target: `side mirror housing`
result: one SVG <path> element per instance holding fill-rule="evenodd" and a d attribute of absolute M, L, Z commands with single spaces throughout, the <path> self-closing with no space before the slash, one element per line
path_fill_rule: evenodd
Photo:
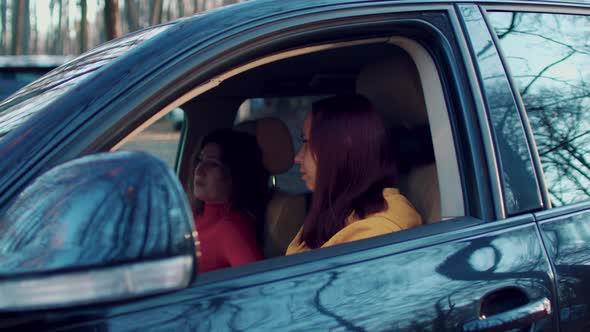
<path fill-rule="evenodd" d="M 196 271 L 196 238 L 191 211 L 185 194 L 176 176 L 164 162 L 146 153 L 123 151 L 86 156 L 53 168 L 33 181 L 0 216 L 0 311 L 16 311 L 55 308 L 125 299 L 184 288 L 194 279 Z"/>

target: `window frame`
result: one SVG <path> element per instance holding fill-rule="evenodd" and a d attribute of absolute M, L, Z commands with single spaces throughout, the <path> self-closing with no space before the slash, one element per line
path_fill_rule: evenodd
<path fill-rule="evenodd" d="M 424 20 L 419 22 L 416 18 L 407 22 L 412 24 L 416 34 L 432 33 L 428 37 L 436 42 L 436 46 L 421 44 L 430 55 L 437 69 L 445 100 L 457 155 L 458 171 L 462 184 L 462 192 L 466 217 L 461 217 L 441 223 L 436 223 L 408 230 L 399 234 L 392 234 L 346 244 L 288 258 L 281 257 L 269 259 L 242 267 L 237 267 L 207 274 L 206 282 L 229 280 L 237 277 L 300 264 L 314 262 L 321 265 L 321 261 L 328 258 L 341 259 L 350 263 L 357 261 L 365 254 L 358 253 L 370 251 L 392 253 L 431 245 L 457 237 L 462 231 L 495 219 L 496 215 L 492 211 L 489 197 L 494 195 L 488 188 L 488 168 L 482 167 L 487 150 L 474 148 L 481 144 L 478 126 L 473 121 L 472 100 L 467 96 L 472 92 L 467 85 L 458 83 L 467 80 L 468 74 L 463 71 L 460 53 L 458 60 L 456 52 L 459 47 L 457 40 L 457 18 L 451 5 L 416 5 L 414 6 L 396 6 L 373 9 L 370 13 L 353 11 L 338 16 L 338 20 L 331 20 L 322 27 L 312 24 L 304 24 L 298 31 L 291 43 L 296 45 L 296 40 L 304 40 L 310 35 L 321 36 L 324 44 L 332 40 L 324 36 L 328 32 L 342 31 L 352 28 L 358 30 L 380 24 L 389 27 L 400 24 L 403 19 L 396 16 L 401 14 L 416 17 L 427 12 L 439 12 L 444 14 L 449 21 L 446 33 L 442 32 L 431 23 Z M 124 137 L 132 136 L 139 128 L 155 121 L 174 108 L 191 102 L 197 96 L 215 87 L 228 77 L 237 74 L 237 68 L 243 67 L 242 71 L 262 60 L 258 58 L 251 63 L 243 60 L 243 54 L 230 54 L 226 58 L 229 64 L 232 60 L 239 61 L 238 65 L 229 66 L 214 76 L 208 76 L 201 84 L 186 92 L 187 81 L 199 81 L 199 71 L 191 77 L 187 77 L 185 68 L 183 80 L 177 83 L 174 91 L 159 91 L 159 95 L 172 96 L 150 105 L 143 105 L 142 114 L 152 114 L 146 121 L 127 132 Z M 189 123 L 182 159 L 179 166 L 181 182 L 187 183 L 191 147 L 189 143 L 196 133 Z M 241 52 L 262 53 L 259 49 L 266 50 L 272 47 L 265 45 L 257 45 L 257 40 L 253 37 L 248 46 L 240 45 Z M 277 45 L 289 55 L 292 49 L 284 46 L 286 42 L 275 32 L 274 41 L 265 41 Z M 370 14 L 380 14 L 386 16 L 378 23 Z M 135 89 L 139 89 L 160 78 L 156 76 Z M 327 21 L 321 13 L 312 17 L 322 22 Z M 302 268 L 306 270 L 318 265 L 303 264 Z M 276 54 L 266 51 L 267 56 L 262 59 L 272 58 Z M 448 37 L 457 44 L 450 45 Z M 203 278 L 199 277 L 196 285 L 200 284 Z M 477 173 L 475 177 L 466 171 Z M 282 27 L 278 24 L 277 31 L 281 31 Z M 110 142 L 105 142 L 103 146 L 108 146 Z M 173 93 L 184 90 L 182 94 Z M 231 120 L 223 123 L 233 124 Z M 493 228 L 502 226 L 492 224 Z M 192 117 L 189 109 L 188 118 Z M 166 68 L 170 76 L 170 68 Z M 395 245 L 393 251 L 390 245 Z M 218 64 L 217 68 L 224 68 Z M 121 136 L 117 136 L 122 143 Z M 420 24 L 420 29 L 415 27 Z M 346 23 L 342 22 L 345 17 Z"/>

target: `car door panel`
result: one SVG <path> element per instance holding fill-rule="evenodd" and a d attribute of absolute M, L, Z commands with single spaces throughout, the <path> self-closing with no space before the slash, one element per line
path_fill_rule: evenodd
<path fill-rule="evenodd" d="M 590 286 L 587 282 L 590 277 L 590 213 L 589 204 L 581 204 L 585 208 L 581 211 L 569 212 L 573 207 L 556 209 L 536 214 L 547 251 L 555 270 L 557 289 L 559 316 L 562 331 L 588 331 L 590 327 Z M 562 214 L 555 214 L 561 210 Z"/>
<path fill-rule="evenodd" d="M 183 330 L 206 331 L 241 330 L 336 330 L 455 331 L 461 329 L 465 323 L 479 319 L 480 301 L 484 296 L 507 288 L 520 290 L 531 302 L 543 299 L 553 302 L 553 283 L 551 269 L 532 218 L 507 223 L 506 228 L 498 230 L 488 224 L 474 227 L 467 233 L 463 232 L 454 239 L 430 245 L 423 239 L 417 239 L 418 247 L 393 254 L 384 254 L 408 243 L 404 243 L 352 253 L 356 262 L 342 265 L 348 255 L 328 258 L 309 264 L 314 270 L 299 265 L 251 275 L 246 277 L 209 283 L 201 286 L 198 278 L 192 288 L 169 296 L 169 303 L 159 302 L 157 307 L 124 314 L 119 313 L 85 327 L 118 331 L 131 329 L 150 330 Z M 552 331 L 554 327 L 553 315 L 539 319 L 531 331 Z M 510 308 L 512 299 L 505 298 L 505 306 Z M 301 254 L 308 258 L 316 253 Z M 440 241 L 440 236 L 430 236 Z"/>

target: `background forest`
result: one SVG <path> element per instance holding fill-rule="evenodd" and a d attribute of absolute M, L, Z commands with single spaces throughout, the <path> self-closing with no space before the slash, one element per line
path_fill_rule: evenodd
<path fill-rule="evenodd" d="M 57 55 L 77 55 L 95 47 L 101 43 L 141 28 L 165 22 L 207 10 L 243 1 L 237 0 L 0 0 L 0 55 L 52 54 Z"/>

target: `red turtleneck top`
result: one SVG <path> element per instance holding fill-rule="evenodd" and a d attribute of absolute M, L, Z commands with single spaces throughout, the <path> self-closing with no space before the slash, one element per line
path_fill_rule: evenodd
<path fill-rule="evenodd" d="M 200 246 L 201 256 L 199 262 L 199 272 L 205 272 L 228 267 L 251 263 L 263 258 L 262 251 L 257 242 L 255 231 L 255 224 L 253 218 L 241 212 L 229 209 L 225 204 L 205 203 L 202 215 L 195 216 L 195 226 L 197 230 Z"/>

